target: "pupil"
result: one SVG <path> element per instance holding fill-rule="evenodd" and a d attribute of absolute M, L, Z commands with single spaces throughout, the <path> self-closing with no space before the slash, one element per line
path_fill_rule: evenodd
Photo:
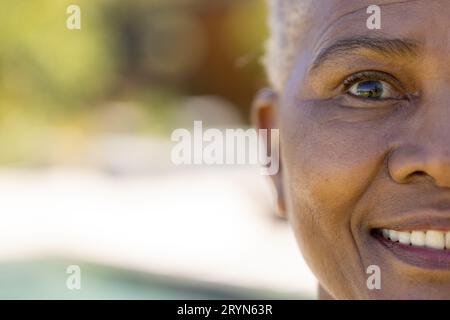
<path fill-rule="evenodd" d="M 361 82 L 358 86 L 357 90 L 357 94 L 363 97 L 370 98 L 380 98 L 383 92 L 383 87 L 381 82 L 377 81 L 364 81 L 366 82 Z"/>

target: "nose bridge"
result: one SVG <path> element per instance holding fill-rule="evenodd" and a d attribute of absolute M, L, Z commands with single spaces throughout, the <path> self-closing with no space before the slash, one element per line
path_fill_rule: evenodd
<path fill-rule="evenodd" d="M 400 183 L 405 183 L 409 181 L 433 181 L 437 186 L 450 188 L 450 66 L 448 59 L 450 52 L 450 38 L 442 36 L 449 34 L 448 27 L 440 26 L 427 40 L 425 45 L 426 57 L 420 67 L 421 74 L 420 89 L 420 95 L 414 113 L 404 122 L 405 126 L 399 132 L 387 160 L 389 173 L 394 180 Z M 435 14 L 445 14 L 437 6 L 432 5 Z"/>
<path fill-rule="evenodd" d="M 417 136 L 414 138 L 422 145 L 424 149 L 428 150 L 433 153 L 445 155 L 450 154 L 450 80 L 445 82 L 443 78 L 430 81 L 429 86 L 432 86 L 424 98 L 423 104 L 419 106 L 420 112 L 418 113 L 417 128 Z"/>
<path fill-rule="evenodd" d="M 392 178 L 396 181 L 402 183 L 409 181 L 410 178 L 427 176 L 432 178 L 436 185 L 443 187 L 450 187 L 450 88 L 447 86 L 447 91 L 435 94 L 432 99 L 428 99 L 420 106 L 414 121 L 405 134 L 404 143 L 399 144 L 397 148 L 391 152 L 389 159 L 389 170 Z"/>

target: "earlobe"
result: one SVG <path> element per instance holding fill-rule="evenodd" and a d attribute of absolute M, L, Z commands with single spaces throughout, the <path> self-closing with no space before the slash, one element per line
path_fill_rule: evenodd
<path fill-rule="evenodd" d="M 259 129 L 265 129 L 269 131 L 273 129 L 278 129 L 278 125 L 276 119 L 279 111 L 278 104 L 278 96 L 276 92 L 270 89 L 262 89 L 255 98 L 252 108 L 252 123 Z M 276 157 L 276 160 L 279 164 L 279 169 L 277 173 L 270 176 L 271 181 L 275 191 L 276 203 L 276 210 L 278 215 L 284 219 L 286 216 L 286 210 L 284 192 L 282 177 L 282 166 L 280 160 L 280 149 L 279 140 L 275 141 L 270 140 L 266 142 L 266 150 L 278 150 L 277 154 L 271 154 L 272 158 Z M 272 144 L 279 144 L 276 148 L 272 148 Z M 268 134 L 269 138 L 272 135 Z"/>
<path fill-rule="evenodd" d="M 259 129 L 272 129 L 275 125 L 274 121 L 275 117 L 274 113 L 277 105 L 278 100 L 278 96 L 276 92 L 268 88 L 264 88 L 259 91 L 256 96 L 253 102 L 251 116 L 252 114 L 252 123 Z"/>
<path fill-rule="evenodd" d="M 276 208 L 276 214 L 282 218 L 286 218 L 287 214 L 286 213 L 285 199 L 284 188 L 282 182 L 281 165 L 280 167 L 280 171 L 277 175 L 273 176 L 271 176 L 272 183 L 274 184 L 276 192 L 276 202 L 275 200 Z"/>

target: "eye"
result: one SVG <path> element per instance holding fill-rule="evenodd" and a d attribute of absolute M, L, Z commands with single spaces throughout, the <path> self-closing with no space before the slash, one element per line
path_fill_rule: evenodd
<path fill-rule="evenodd" d="M 383 81 L 378 81 L 370 80 L 368 81 L 363 81 L 353 84 L 348 90 L 349 93 L 357 97 L 371 99 L 384 99 L 393 98 L 393 89 L 388 83 Z"/>
<path fill-rule="evenodd" d="M 400 92 L 403 90 L 398 90 L 401 86 L 395 78 L 388 74 L 381 72 L 371 71 L 367 71 L 352 75 L 344 81 L 344 91 L 351 96 L 366 100 L 375 100 L 404 99 L 405 95 Z M 396 85 L 392 85 L 393 82 Z"/>

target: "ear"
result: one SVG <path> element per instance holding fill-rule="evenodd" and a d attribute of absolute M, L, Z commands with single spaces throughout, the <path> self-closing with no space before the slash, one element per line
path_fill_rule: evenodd
<path fill-rule="evenodd" d="M 269 132 L 272 129 L 277 129 L 278 100 L 278 96 L 275 91 L 266 88 L 261 90 L 256 96 L 252 108 L 252 121 L 255 127 L 259 129 L 265 129 Z M 271 181 L 275 191 L 277 210 L 278 215 L 284 219 L 286 216 L 286 210 L 282 179 L 282 166 L 279 158 L 280 156 L 280 151 L 276 154 L 271 154 L 271 158 L 276 157 L 280 167 L 277 173 L 270 176 Z M 266 150 L 272 150 L 272 143 L 280 144 L 279 141 L 274 141 L 268 140 L 266 143 Z M 280 150 L 280 146 L 278 144 L 276 150 Z"/>

